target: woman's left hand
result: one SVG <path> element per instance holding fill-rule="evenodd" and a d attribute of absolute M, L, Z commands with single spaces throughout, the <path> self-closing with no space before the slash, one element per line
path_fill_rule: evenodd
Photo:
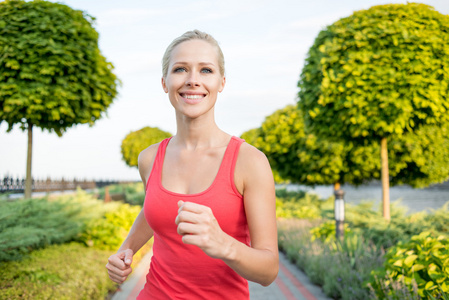
<path fill-rule="evenodd" d="M 232 238 L 222 231 L 211 209 L 206 206 L 190 202 L 181 201 L 178 202 L 178 214 L 175 220 L 177 227 L 177 231 L 182 237 L 183 243 L 197 246 L 205 252 L 209 256 L 213 258 L 226 259 L 231 250 L 232 244 Z"/>

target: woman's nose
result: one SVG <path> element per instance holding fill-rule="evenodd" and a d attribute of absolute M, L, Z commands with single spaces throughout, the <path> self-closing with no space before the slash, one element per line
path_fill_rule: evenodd
<path fill-rule="evenodd" d="M 186 81 L 186 85 L 189 86 L 199 86 L 199 84 L 198 75 L 194 72 L 190 72 L 188 77 Z"/>

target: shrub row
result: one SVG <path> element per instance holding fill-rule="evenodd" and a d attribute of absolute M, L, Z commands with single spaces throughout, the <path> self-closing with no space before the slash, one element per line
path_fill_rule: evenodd
<path fill-rule="evenodd" d="M 346 210 L 345 239 L 341 242 L 335 240 L 335 221 L 330 219 L 333 215 L 328 206 L 332 199 L 309 202 L 305 193 L 300 193 L 296 196 L 290 193 L 280 192 L 276 201 L 282 205 L 277 210 L 278 215 L 297 218 L 292 220 L 279 219 L 279 241 L 281 249 L 306 272 L 313 282 L 323 286 L 323 290 L 331 297 L 345 299 L 419 299 L 423 298 L 438 299 L 449 299 L 449 267 L 448 214 L 447 205 L 432 213 L 418 213 L 407 216 L 405 210 L 397 205 L 392 206 L 392 222 L 386 222 L 379 211 L 374 210 L 371 203 L 362 203 L 356 206 L 347 205 Z M 302 211 L 321 209 L 319 216 L 306 215 L 307 222 L 298 219 L 297 206 L 301 206 Z M 310 206 L 307 210 L 304 206 Z"/>
<path fill-rule="evenodd" d="M 143 186 L 143 184 L 139 182 L 140 183 L 120 184 L 112 185 L 108 186 L 109 192 L 111 195 L 115 195 L 119 194 L 123 196 L 123 201 L 131 205 L 138 205 L 143 206 L 145 196 L 145 192 Z M 105 188 L 99 189 L 98 198 L 103 200 L 105 196 Z"/>
<path fill-rule="evenodd" d="M 105 207 L 97 200 L 92 196 L 80 191 L 75 195 L 66 195 L 53 199 L 45 198 L 37 199 L 17 200 L 9 202 L 5 201 L 0 201 L 0 261 L 19 260 L 24 255 L 35 249 L 38 249 L 53 244 L 58 244 L 68 242 L 76 238 L 83 230 L 86 222 L 91 219 L 99 218 L 104 213 Z"/>
<path fill-rule="evenodd" d="M 0 240 L 4 261 L 0 263 L 0 299 L 104 299 L 108 292 L 115 289 L 116 285 L 110 280 L 104 267 L 109 256 L 120 246 L 141 208 L 120 202 L 104 203 L 93 196 L 79 190 L 75 195 L 67 195 L 52 199 L 45 198 L 2 203 L 0 209 L 1 223 Z M 151 242 L 146 244 L 133 259 L 133 267 L 151 248 Z M 13 237 L 7 232 L 18 232 L 22 229 L 23 234 L 9 242 L 4 238 Z M 18 222 L 11 222 L 14 217 Z"/>
<path fill-rule="evenodd" d="M 104 267 L 107 257 L 111 255 L 112 251 L 104 251 L 87 247 L 78 243 L 68 243 L 70 244 L 56 245 L 35 251 L 21 261 L 0 262 L 0 299 L 104 299 L 109 291 L 114 289 L 115 284 L 109 279 Z"/>
<path fill-rule="evenodd" d="M 347 240 L 347 244 L 340 248 L 341 251 L 336 251 L 336 244 L 323 243 L 320 239 L 311 240 L 310 229 L 314 227 L 314 222 L 294 219 L 288 220 L 278 220 L 279 242 L 280 249 L 285 252 L 288 258 L 307 274 L 311 281 L 318 285 L 322 286 L 324 292 L 329 296 L 336 299 L 370 299 L 371 295 L 369 290 L 365 288 L 363 283 L 370 278 L 370 271 L 382 265 L 383 261 L 381 250 L 363 239 L 359 238 Z"/>

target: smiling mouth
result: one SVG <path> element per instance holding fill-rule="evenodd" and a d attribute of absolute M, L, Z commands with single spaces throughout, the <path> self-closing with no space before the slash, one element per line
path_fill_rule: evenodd
<path fill-rule="evenodd" d="M 203 98 L 206 96 L 203 94 L 187 94 L 181 93 L 180 96 L 186 99 L 193 100 L 198 100 Z"/>

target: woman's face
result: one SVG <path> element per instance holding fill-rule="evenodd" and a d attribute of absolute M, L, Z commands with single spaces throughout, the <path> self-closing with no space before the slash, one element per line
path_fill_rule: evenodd
<path fill-rule="evenodd" d="M 225 85 L 225 77 L 220 74 L 217 49 L 206 41 L 195 39 L 181 43 L 173 49 L 170 59 L 168 69 L 167 76 L 162 78 L 162 85 L 176 111 L 185 115 L 191 118 L 196 118 L 210 111 L 214 106 L 217 98 L 217 94 L 222 91 Z"/>

